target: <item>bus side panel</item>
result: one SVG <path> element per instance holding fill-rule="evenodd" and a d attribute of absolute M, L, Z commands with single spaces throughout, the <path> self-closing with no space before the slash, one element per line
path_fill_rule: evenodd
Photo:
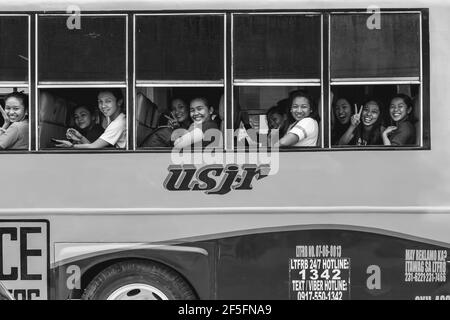
<path fill-rule="evenodd" d="M 450 288 L 448 259 L 449 249 L 438 245 L 380 234 L 358 231 L 322 229 L 311 230 L 276 232 L 223 238 L 219 241 L 220 253 L 218 264 L 217 287 L 219 299 L 282 299 L 305 300 L 383 299 L 450 299 Z"/>

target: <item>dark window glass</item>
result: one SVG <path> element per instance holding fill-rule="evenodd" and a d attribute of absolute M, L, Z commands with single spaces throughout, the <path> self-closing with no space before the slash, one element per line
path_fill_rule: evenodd
<path fill-rule="evenodd" d="M 358 78 L 381 77 L 418 77 L 420 73 L 420 23 L 418 14 L 400 14 L 380 13 L 380 29 L 369 29 L 367 25 L 370 14 L 351 14 L 333 15 L 331 19 L 331 78 Z"/>
<path fill-rule="evenodd" d="M 39 18 L 39 41 L 38 46 L 39 60 L 39 81 L 124 81 L 126 70 L 126 45 L 125 40 L 126 34 L 125 17 L 101 17 L 81 16 L 81 29 L 70 29 L 66 26 L 67 16 L 47 16 Z"/>
<path fill-rule="evenodd" d="M 10 17 L 4 16 L 0 18 L 0 81 L 28 81 L 28 17 Z"/>
<path fill-rule="evenodd" d="M 223 53 L 224 49 L 223 44 L 224 25 L 222 16 L 141 16 L 136 18 L 136 74 L 138 80 L 218 80 L 223 79 L 224 62 Z"/>
<path fill-rule="evenodd" d="M 235 78 L 253 79 L 264 78 L 306 78 L 320 78 L 321 62 L 321 16 L 289 15 L 261 15 L 234 15 L 234 66 Z"/>

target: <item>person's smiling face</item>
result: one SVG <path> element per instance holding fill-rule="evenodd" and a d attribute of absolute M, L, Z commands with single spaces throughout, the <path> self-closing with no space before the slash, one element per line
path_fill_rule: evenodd
<path fill-rule="evenodd" d="M 370 126 L 376 123 L 380 115 L 380 108 L 376 102 L 374 101 L 369 101 L 369 102 L 365 104 L 363 108 L 361 117 L 362 121 L 365 126 Z"/>
<path fill-rule="evenodd" d="M 18 122 L 22 121 L 25 117 L 26 115 L 26 111 L 22 100 L 18 98 L 14 97 L 9 97 L 5 102 L 5 111 L 8 117 L 11 122 Z"/>
<path fill-rule="evenodd" d="M 407 117 L 408 115 L 412 110 L 412 108 L 408 107 L 404 100 L 402 98 L 398 97 L 392 100 L 390 106 L 390 114 L 391 118 L 395 121 L 400 121 Z"/>
<path fill-rule="evenodd" d="M 120 113 L 120 105 L 121 101 L 117 101 L 117 100 L 113 93 L 112 93 L 108 91 L 103 91 L 105 92 L 100 92 L 98 95 L 98 106 L 100 110 L 106 117 L 110 117 L 119 113 Z"/>
<path fill-rule="evenodd" d="M 286 116 L 278 113 L 273 113 L 269 115 L 268 124 L 269 124 L 269 128 L 274 129 L 280 129 L 286 120 Z"/>
<path fill-rule="evenodd" d="M 75 124 L 78 128 L 83 129 L 87 128 L 91 125 L 92 121 L 92 116 L 89 110 L 85 107 L 79 107 L 75 109 L 74 114 L 74 120 Z"/>
<path fill-rule="evenodd" d="M 180 123 L 184 122 L 188 117 L 189 115 L 188 108 L 186 104 L 183 100 L 179 99 L 175 99 L 172 103 L 171 108 L 173 114 L 176 120 Z"/>
<path fill-rule="evenodd" d="M 200 124 L 209 120 L 211 116 L 212 110 L 205 103 L 202 99 L 195 99 L 191 101 L 190 106 L 190 115 L 192 119 L 195 124 Z"/>
<path fill-rule="evenodd" d="M 336 102 L 335 109 L 335 115 L 338 121 L 342 124 L 348 124 L 350 120 L 351 114 L 351 107 L 349 103 L 346 99 L 340 99 Z"/>
<path fill-rule="evenodd" d="M 293 117 L 296 121 L 298 121 L 310 116 L 310 115 L 312 111 L 310 104 L 310 103 L 306 97 L 296 97 L 293 101 L 291 107 L 291 113 Z"/>

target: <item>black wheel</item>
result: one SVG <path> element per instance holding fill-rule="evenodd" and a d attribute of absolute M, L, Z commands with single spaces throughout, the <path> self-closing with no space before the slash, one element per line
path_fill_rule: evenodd
<path fill-rule="evenodd" d="M 82 299 L 91 300 L 188 300 L 197 299 L 190 285 L 176 272 L 162 265 L 155 263 L 132 260 L 114 264 L 105 269 L 96 276 L 89 284 L 82 295 Z"/>

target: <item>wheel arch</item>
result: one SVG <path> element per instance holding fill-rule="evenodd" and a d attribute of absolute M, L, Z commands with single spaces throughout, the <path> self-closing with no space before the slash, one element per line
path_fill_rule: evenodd
<path fill-rule="evenodd" d="M 143 257 L 138 255 L 131 255 L 124 257 L 112 257 L 108 259 L 104 259 L 93 262 L 90 266 L 85 269 L 81 276 L 81 291 L 76 291 L 72 290 L 70 296 L 71 299 L 80 299 L 84 291 L 91 281 L 101 272 L 107 268 L 117 263 L 134 261 L 142 263 L 155 264 L 167 268 L 176 273 L 189 285 L 192 291 L 195 295 L 198 300 L 199 296 L 197 290 L 190 280 L 181 272 L 171 265 L 165 261 L 160 261 L 156 259 L 152 259 L 147 257 Z"/>

